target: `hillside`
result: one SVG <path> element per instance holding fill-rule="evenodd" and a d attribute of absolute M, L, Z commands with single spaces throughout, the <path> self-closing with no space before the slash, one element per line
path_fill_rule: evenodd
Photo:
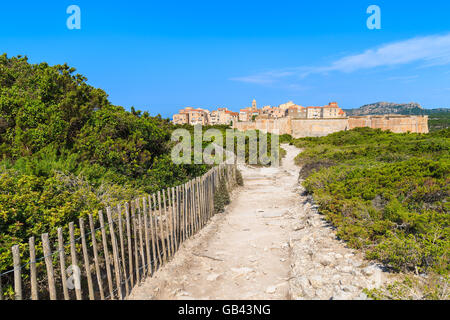
<path fill-rule="evenodd" d="M 300 175 L 308 192 L 313 196 L 320 211 L 337 229 L 337 235 L 348 243 L 350 247 L 362 250 L 368 259 L 377 260 L 390 269 L 411 274 L 426 273 L 426 285 L 421 288 L 414 287 L 422 299 L 442 299 L 446 294 L 443 288 L 447 285 L 440 276 L 448 277 L 449 265 L 450 231 L 449 208 L 450 138 L 448 129 L 426 134 L 399 134 L 367 128 L 357 128 L 349 131 L 343 131 L 319 138 L 304 138 L 294 140 L 294 145 L 305 150 L 296 159 L 302 166 Z M 407 292 L 389 293 L 389 298 L 410 298 L 412 290 L 406 282 Z M 440 279 L 436 285 L 433 279 Z"/>
<path fill-rule="evenodd" d="M 56 227 L 62 227 L 66 233 L 68 223 L 102 208 L 106 205 L 114 205 L 123 200 L 128 200 L 141 194 L 150 193 L 185 182 L 206 172 L 209 165 L 176 165 L 171 161 L 170 152 L 172 145 L 170 138 L 175 127 L 167 120 L 134 110 L 130 112 L 119 106 L 112 105 L 104 91 L 86 84 L 87 79 L 66 64 L 51 66 L 45 63 L 30 64 L 26 57 L 9 57 L 0 54 L 0 271 L 11 266 L 10 247 L 14 244 L 25 242 L 31 236 L 39 237 L 41 233 L 50 232 L 50 237 L 55 237 Z"/>
<path fill-rule="evenodd" d="M 345 109 L 345 111 L 348 115 L 353 116 L 377 115 L 386 114 L 392 114 L 415 115 L 427 115 L 439 113 L 445 113 L 449 111 L 449 108 L 424 109 L 420 104 L 412 102 L 413 103 L 400 103 L 380 102 L 368 104 L 356 109 Z"/>

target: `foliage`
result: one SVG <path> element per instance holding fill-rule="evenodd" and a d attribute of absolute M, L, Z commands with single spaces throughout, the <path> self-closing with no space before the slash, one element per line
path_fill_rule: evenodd
<path fill-rule="evenodd" d="M 430 132 L 438 131 L 439 130 L 446 129 L 450 127 L 450 112 L 440 112 L 438 113 L 433 113 L 429 115 L 428 125 L 429 127 Z"/>
<path fill-rule="evenodd" d="M 427 276 L 407 276 L 403 279 L 392 283 L 380 288 L 368 290 L 364 290 L 368 297 L 374 300 L 448 300 L 450 297 L 448 288 L 449 286 L 449 280 L 448 276 L 432 275 Z"/>
<path fill-rule="evenodd" d="M 106 206 L 114 206 L 123 201 L 128 201 L 139 196 L 184 183 L 207 172 L 211 166 L 204 164 L 173 164 L 169 153 L 175 142 L 170 141 L 174 129 L 185 128 L 192 133 L 194 129 L 191 125 L 175 126 L 159 115 L 154 116 L 131 107 L 131 111 L 111 104 L 105 92 L 88 84 L 87 79 L 66 64 L 51 66 L 46 63 L 30 64 L 27 58 L 19 56 L 10 58 L 5 54 L 0 56 L 0 271 L 12 269 L 11 246 L 19 243 L 23 262 L 27 261 L 27 243 L 30 236 L 36 237 L 36 256 L 42 256 L 42 247 L 39 239 L 42 233 L 49 233 L 50 239 L 55 240 L 58 226 L 63 228 L 64 236 L 68 234 L 68 223 L 96 212 Z M 228 192 L 221 181 L 219 200 L 224 205 L 229 202 Z M 203 130 L 214 128 L 221 132 L 225 141 L 226 131 L 230 126 L 222 125 L 213 127 L 204 126 Z M 11 272 L 3 285 L 4 292 L 11 292 Z M 271 155 L 271 147 L 269 139 L 267 154 Z M 248 139 L 245 147 L 248 161 Z M 211 142 L 203 142 L 203 149 Z M 79 236 L 79 229 L 74 233 Z M 42 260 L 37 267 L 42 267 Z"/>
<path fill-rule="evenodd" d="M 225 176 L 223 176 L 219 178 L 219 185 L 214 194 L 214 209 L 216 213 L 219 213 L 224 212 L 225 206 L 229 204 L 230 202 L 230 196 L 226 185 L 226 181 L 224 177 Z"/>
<path fill-rule="evenodd" d="M 176 165 L 170 160 L 171 134 L 175 127 L 169 121 L 158 116 L 153 117 L 147 112 L 136 111 L 133 107 L 130 113 L 120 106 L 112 106 L 105 91 L 89 86 L 86 78 L 67 65 L 30 64 L 25 56 L 8 58 L 6 54 L 0 56 L 0 252 L 0 271 L 11 269 L 11 258 L 10 249 L 13 244 L 22 243 L 22 252 L 26 251 L 26 244 L 32 235 L 39 241 L 41 233 L 49 233 L 51 238 L 55 239 L 57 227 L 62 227 L 67 235 L 67 224 L 108 205 L 114 206 L 121 201 L 126 201 L 145 193 L 152 193 L 161 189 L 183 183 L 206 172 L 210 166 L 204 165 Z M 37 241 L 38 256 L 42 253 Z"/>
<path fill-rule="evenodd" d="M 340 132 L 319 138 L 304 138 L 295 140 L 294 144 L 305 149 L 296 159 L 297 163 L 304 165 L 299 176 L 307 179 L 303 182 L 308 193 L 312 193 L 321 211 L 337 228 L 338 236 L 347 241 L 351 247 L 363 249 L 369 259 L 376 259 L 395 270 L 400 271 L 428 272 L 447 275 L 449 270 L 450 228 L 449 201 L 450 142 L 449 129 L 427 134 L 399 134 L 367 128 L 358 128 L 353 130 Z"/>
<path fill-rule="evenodd" d="M 242 186 L 244 185 L 244 183 L 241 171 L 237 169 L 236 170 L 236 181 L 237 185 Z"/>
<path fill-rule="evenodd" d="M 284 135 L 279 135 L 279 140 L 280 144 L 284 144 L 285 143 L 289 144 L 293 144 L 294 139 L 293 138 L 291 135 L 287 134 L 282 134 Z"/>

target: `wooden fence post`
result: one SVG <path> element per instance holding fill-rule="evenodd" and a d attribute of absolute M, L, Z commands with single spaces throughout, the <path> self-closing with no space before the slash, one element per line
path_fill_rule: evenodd
<path fill-rule="evenodd" d="M 58 244 L 59 258 L 61 274 L 61 279 L 63 291 L 63 295 L 65 300 L 70 300 L 70 297 L 67 286 L 66 267 L 65 260 L 66 262 L 65 251 L 63 236 L 63 232 L 61 227 L 57 229 L 58 237 Z"/>
<path fill-rule="evenodd" d="M 189 212 L 190 214 L 190 202 L 189 189 L 189 185 L 187 182 L 185 185 L 185 190 L 184 195 L 185 199 L 184 203 L 185 207 L 184 214 L 185 236 L 184 240 L 188 239 L 189 237 L 190 217 Z"/>
<path fill-rule="evenodd" d="M 168 229 L 167 227 L 170 241 L 170 256 L 174 256 L 174 246 L 173 227 L 172 221 L 173 217 L 173 212 L 171 206 L 171 201 L 170 188 L 166 189 L 167 197 L 167 204 L 165 200 L 164 202 L 167 209 L 166 212 L 166 218 Z"/>
<path fill-rule="evenodd" d="M 154 210 L 153 208 L 154 223 L 154 227 L 156 242 L 158 256 L 159 266 L 163 265 L 162 264 L 162 260 L 160 247 L 159 243 L 160 241 L 159 233 L 158 228 L 159 230 L 158 218 L 157 203 L 156 199 L 156 195 L 155 192 L 152 196 Z"/>
<path fill-rule="evenodd" d="M 73 272 L 73 266 L 79 268 L 77 260 L 76 250 L 76 246 L 74 234 L 74 223 L 70 221 L 69 226 L 70 246 L 71 250 L 72 270 Z M 77 301 L 82 299 L 81 280 L 79 277 L 74 277 L 75 283 L 75 289 L 76 297 Z M 81 278 L 81 274 L 80 272 L 80 276 Z"/>
<path fill-rule="evenodd" d="M 165 263 L 167 262 L 167 258 L 165 240 L 164 231 L 162 219 L 162 212 L 161 193 L 162 192 L 158 191 L 158 197 L 159 215 L 159 222 L 161 235 L 161 239 L 163 251 L 163 262 Z"/>
<path fill-rule="evenodd" d="M 174 246 L 174 250 L 177 251 L 178 249 L 178 228 L 177 224 L 178 210 L 178 198 L 174 187 L 171 188 L 172 196 L 172 222 L 173 226 Z"/>
<path fill-rule="evenodd" d="M 181 216 L 182 218 L 181 209 L 181 187 L 179 184 L 176 188 L 177 206 L 177 230 L 178 234 L 177 237 L 178 241 L 177 244 L 177 248 L 179 248 L 181 244 L 182 238 L 182 231 L 181 226 L 182 226 L 181 222 L 182 222 Z"/>
<path fill-rule="evenodd" d="M 185 219 L 186 213 L 186 184 L 180 185 L 181 197 L 182 202 L 180 203 L 181 211 L 181 218 L 180 216 L 181 226 L 180 230 L 181 232 L 181 242 L 184 242 L 186 237 L 186 223 Z"/>
<path fill-rule="evenodd" d="M 149 277 L 152 273 L 152 266 L 151 262 L 150 245 L 149 233 L 148 224 L 148 210 L 146 200 L 144 196 L 142 200 L 143 202 L 143 211 L 144 227 L 145 243 L 147 259 L 147 273 Z"/>
<path fill-rule="evenodd" d="M 132 243 L 131 232 L 130 217 L 129 208 L 130 210 L 129 205 L 127 202 L 125 205 L 125 214 L 126 220 L 127 236 L 128 256 L 130 279 L 131 287 L 134 287 L 134 280 L 133 259 Z"/>
<path fill-rule="evenodd" d="M 157 245 L 158 249 L 158 254 L 159 252 L 159 246 L 157 242 L 157 236 L 153 221 L 154 220 L 153 216 L 152 199 L 150 195 L 148 197 L 148 206 L 149 222 L 150 226 L 149 227 L 151 231 L 152 250 L 153 262 L 153 272 L 156 272 L 157 268 L 157 263 L 156 250 L 155 246 Z M 153 202 L 154 204 L 154 199 Z"/>
<path fill-rule="evenodd" d="M 189 239 L 192 235 L 193 234 L 192 229 L 193 224 L 192 213 L 192 187 L 191 182 L 190 180 L 187 184 L 188 202 L 188 237 Z"/>
<path fill-rule="evenodd" d="M 142 279 L 146 278 L 145 277 L 146 271 L 145 264 L 146 264 L 144 251 L 143 236 L 142 232 L 143 226 L 142 221 L 142 217 L 141 213 L 138 213 L 137 217 L 138 219 L 138 227 L 139 237 L 140 251 L 142 266 Z"/>
<path fill-rule="evenodd" d="M 93 251 L 94 255 L 94 261 L 98 286 L 100 295 L 100 299 L 103 300 L 105 299 L 103 285 L 100 268 L 98 254 L 97 242 L 96 237 L 94 224 L 93 217 L 90 213 L 89 216 L 89 222 L 91 234 Z"/>
<path fill-rule="evenodd" d="M 130 292 L 129 290 L 128 277 L 126 265 L 125 247 L 124 244 L 123 225 L 122 212 L 120 204 L 117 205 L 118 215 L 118 227 L 119 231 L 120 247 L 121 252 L 120 253 L 122 264 L 124 283 L 125 281 L 125 286 L 126 296 L 128 296 Z"/>
<path fill-rule="evenodd" d="M 21 268 L 21 262 L 20 258 L 19 245 L 14 245 L 12 248 L 13 261 L 14 269 L 14 282 L 15 300 L 22 300 L 22 289 Z"/>
<path fill-rule="evenodd" d="M 188 181 L 186 184 L 186 239 L 190 238 L 191 234 L 191 194 L 190 185 Z"/>
<path fill-rule="evenodd" d="M 191 209 L 192 227 L 192 231 L 193 229 L 192 235 L 194 235 L 195 234 L 197 230 L 196 225 L 196 219 L 195 207 L 196 203 L 195 198 L 195 189 L 194 180 L 192 180 L 190 181 L 191 189 Z"/>
<path fill-rule="evenodd" d="M 193 224 L 193 228 L 194 234 L 196 234 L 198 230 L 197 217 L 197 201 L 196 197 L 197 191 L 196 185 L 196 181 L 195 177 L 192 181 L 191 179 L 192 195 L 192 210 Z"/>
<path fill-rule="evenodd" d="M 98 214 L 99 218 L 100 226 L 101 230 L 103 247 L 104 251 L 106 269 L 107 273 L 108 284 L 110 296 L 110 300 L 114 300 L 114 295 L 112 278 L 110 260 L 106 233 L 103 215 L 102 211 L 100 210 Z"/>
<path fill-rule="evenodd" d="M 167 236 L 167 248 L 168 258 L 169 258 L 173 255 L 172 248 L 172 238 L 170 234 L 170 219 L 169 206 L 166 201 L 170 201 L 170 200 L 167 188 L 162 190 L 163 202 L 164 213 L 165 229 L 165 233 Z M 167 200 L 166 197 L 166 192 L 167 194 Z"/>
<path fill-rule="evenodd" d="M 202 222 L 202 226 L 205 226 L 207 222 L 205 212 L 206 212 L 205 207 L 206 203 L 205 198 L 205 193 L 204 195 L 205 189 L 205 182 L 204 177 L 203 175 L 200 179 L 200 186 L 201 194 L 200 192 L 201 198 L 201 212 Z"/>
<path fill-rule="evenodd" d="M 42 241 L 44 258 L 46 266 L 48 279 L 48 283 L 50 298 L 50 300 L 57 300 L 56 291 L 53 264 L 52 253 L 49 241 L 48 234 L 46 233 L 41 235 Z"/>
<path fill-rule="evenodd" d="M 82 248 L 84 260 L 85 269 L 88 285 L 89 300 L 95 300 L 94 292 L 91 274 L 90 269 L 90 265 L 88 253 L 87 248 L 85 233 L 84 225 L 84 221 L 81 217 L 79 220 L 80 232 L 81 234 Z"/>
<path fill-rule="evenodd" d="M 115 234 L 114 225 L 113 221 L 110 207 L 106 208 L 109 226 L 111 242 L 112 247 L 113 251 L 113 261 L 115 272 L 116 284 L 118 292 L 118 297 L 120 301 L 123 297 L 122 292 L 121 280 L 120 271 L 120 265 L 118 255 L 118 247 L 116 238 Z"/>
<path fill-rule="evenodd" d="M 208 221 L 206 213 L 207 211 L 207 206 L 206 189 L 206 176 L 202 177 L 202 199 L 203 203 L 202 207 L 203 211 L 203 218 L 204 224 L 205 226 Z"/>
<path fill-rule="evenodd" d="M 38 300 L 38 291 L 37 280 L 36 261 L 35 240 L 35 238 L 30 236 L 29 241 L 30 262 L 30 272 L 31 292 L 31 296 L 32 300 Z"/>
<path fill-rule="evenodd" d="M 191 179 L 192 191 L 192 198 L 193 218 L 194 234 L 196 234 L 198 230 L 197 213 L 197 194 L 196 181 L 195 177 L 192 181 Z"/>
<path fill-rule="evenodd" d="M 197 209 L 196 207 L 197 215 L 197 231 L 201 229 L 202 228 L 201 219 L 201 209 L 200 186 L 200 179 L 198 176 L 195 180 L 196 191 L 196 195 Z"/>
<path fill-rule="evenodd" d="M 136 284 L 140 284 L 139 260 L 139 254 L 138 243 L 136 214 L 135 201 L 131 201 L 131 210 L 132 216 L 131 214 L 133 232 L 134 244 L 134 259 L 135 263 L 136 279 Z"/>
<path fill-rule="evenodd" d="M 203 214 L 203 198 L 202 191 L 203 193 L 202 182 L 202 177 L 199 177 L 198 181 L 199 191 L 199 214 L 200 228 L 202 229 L 204 225 Z"/>

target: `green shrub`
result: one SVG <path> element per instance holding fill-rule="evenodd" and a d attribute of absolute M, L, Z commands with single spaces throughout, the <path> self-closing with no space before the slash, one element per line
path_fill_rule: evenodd
<path fill-rule="evenodd" d="M 242 186 L 244 185 L 244 182 L 241 171 L 237 169 L 236 170 L 236 181 L 237 185 Z"/>
<path fill-rule="evenodd" d="M 306 138 L 294 140 L 294 144 L 306 149 L 296 158 L 297 162 L 303 165 L 300 176 L 307 191 L 313 195 L 325 217 L 337 227 L 337 234 L 352 247 L 364 250 L 368 258 L 378 260 L 396 271 L 412 271 L 436 273 L 447 276 L 449 270 L 450 232 L 449 198 L 450 174 L 450 141 L 448 129 L 428 134 L 399 134 L 367 128 L 359 128 L 353 130 L 340 132 L 319 138 Z"/>
<path fill-rule="evenodd" d="M 219 178 L 219 184 L 214 194 L 214 208 L 216 213 L 219 213 L 224 212 L 225 206 L 229 204 L 230 202 L 230 196 L 226 186 L 226 182 L 224 177 Z"/>
<path fill-rule="evenodd" d="M 370 290 L 366 289 L 364 291 L 369 298 L 376 300 L 448 300 L 450 296 L 448 289 L 450 282 L 448 276 L 430 275 L 425 278 L 416 276 L 407 276 L 403 279 L 384 286 L 380 288 Z"/>

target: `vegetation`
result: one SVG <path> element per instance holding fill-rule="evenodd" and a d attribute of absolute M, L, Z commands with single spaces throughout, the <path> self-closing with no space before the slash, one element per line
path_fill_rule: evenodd
<path fill-rule="evenodd" d="M 237 169 L 236 170 L 236 182 L 238 186 L 243 186 L 244 184 L 244 183 L 241 171 Z"/>
<path fill-rule="evenodd" d="M 396 281 L 383 287 L 370 290 L 364 290 L 368 297 L 375 300 L 448 300 L 450 297 L 448 286 L 449 281 L 448 276 L 443 277 L 443 276 L 433 274 L 425 278 L 412 275 L 407 275 L 400 281 Z"/>
<path fill-rule="evenodd" d="M 226 181 L 223 174 L 223 176 L 219 177 L 219 185 L 215 192 L 214 197 L 214 209 L 216 213 L 220 213 L 225 211 L 225 206 L 229 204 L 230 202 L 230 195 L 228 189 L 226 185 Z"/>
<path fill-rule="evenodd" d="M 57 228 L 62 226 L 64 234 L 68 235 L 68 223 L 93 213 L 96 220 L 96 212 L 108 205 L 114 206 L 120 202 L 130 200 L 144 194 L 150 194 L 161 189 L 184 183 L 206 172 L 212 166 L 204 164 L 185 164 L 177 165 L 172 162 L 170 152 L 174 144 L 170 139 L 174 129 L 183 128 L 193 132 L 192 125 L 175 126 L 167 119 L 136 110 L 132 107 L 130 111 L 110 103 L 107 94 L 102 90 L 89 85 L 86 78 L 67 65 L 30 64 L 27 58 L 19 56 L 10 58 L 5 54 L 0 56 L 0 272 L 12 269 L 11 245 L 19 244 L 23 262 L 27 262 L 28 240 L 33 235 L 36 239 L 36 256 L 42 256 L 42 247 L 39 240 L 42 233 L 48 233 L 53 241 L 56 237 Z M 4 294 L 12 294 L 10 273 L 2 278 Z M 227 126 L 212 126 L 219 130 L 225 139 Z M 226 205 L 229 201 L 225 194 L 220 196 L 222 205 Z M 249 157 L 248 138 L 245 144 L 247 161 Z M 267 155 L 272 153 L 269 139 Z M 211 142 L 204 142 L 202 148 L 206 147 Z M 43 260 L 36 267 L 42 268 Z M 79 236 L 79 230 L 75 230 L 75 235 Z M 206 130 L 212 127 L 202 127 Z"/>
<path fill-rule="evenodd" d="M 338 236 L 347 241 L 351 247 L 364 250 L 368 259 L 376 259 L 396 271 L 436 274 L 446 276 L 449 271 L 450 229 L 449 201 L 450 141 L 450 130 L 446 129 L 428 134 L 399 134 L 367 128 L 358 128 L 353 130 L 340 132 L 319 138 L 304 138 L 295 140 L 294 145 L 306 149 L 296 158 L 297 162 L 303 165 L 300 175 L 308 192 L 312 194 L 325 217 L 336 226 Z"/>
<path fill-rule="evenodd" d="M 440 112 L 438 113 L 433 113 L 429 115 L 429 119 L 428 123 L 430 132 L 438 131 L 439 130 L 446 129 L 450 127 L 450 112 Z"/>
<path fill-rule="evenodd" d="M 11 268 L 10 248 L 13 244 L 26 243 L 31 235 L 40 240 L 40 234 L 49 232 L 51 237 L 55 237 L 56 227 L 63 227 L 66 233 L 67 224 L 96 211 L 108 204 L 113 205 L 123 200 L 128 200 L 142 194 L 183 183 L 207 171 L 208 165 L 176 165 L 170 160 L 171 133 L 175 128 L 168 120 L 132 109 L 130 113 L 121 107 L 112 105 L 104 91 L 88 85 L 84 76 L 75 73 L 75 69 L 65 65 L 50 66 L 46 63 L 29 64 L 26 57 L 9 57 L 1 55 L 0 63 L 0 271 Z"/>

